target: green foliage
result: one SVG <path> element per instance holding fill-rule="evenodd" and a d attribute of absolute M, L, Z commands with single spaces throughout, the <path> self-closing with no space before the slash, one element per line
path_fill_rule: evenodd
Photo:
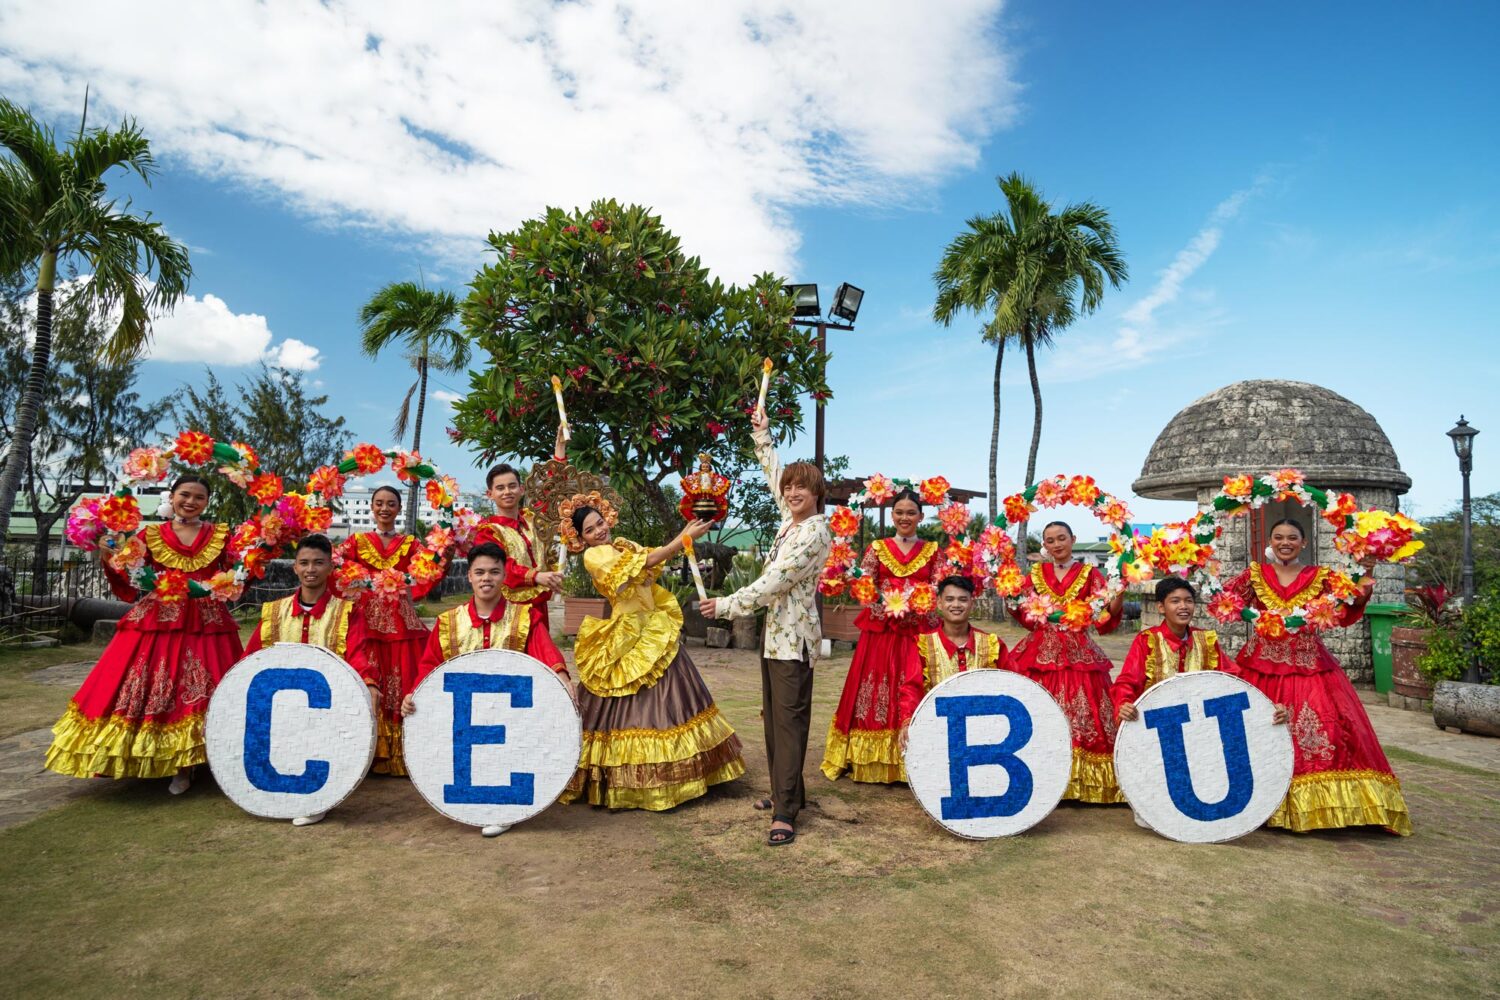
<path fill-rule="evenodd" d="M 749 553 L 738 553 L 734 556 L 732 568 L 726 576 L 722 586 L 713 592 L 714 596 L 724 596 L 734 593 L 754 582 L 764 571 L 764 560 Z"/>
<path fill-rule="evenodd" d="M 1414 580 L 1422 584 L 1443 586 L 1453 593 L 1460 593 L 1462 574 L 1462 520 L 1460 507 L 1439 516 L 1422 520 L 1425 531 L 1420 537 L 1425 546 L 1414 558 L 1410 571 Z M 1500 581 L 1500 492 L 1471 499 L 1472 542 L 1476 594 Z"/>
<path fill-rule="evenodd" d="M 584 566 L 581 554 L 570 554 L 565 565 L 561 591 L 563 595 L 569 597 L 595 598 L 600 596 L 595 588 L 591 577 Z"/>
<path fill-rule="evenodd" d="M 1431 680 L 1462 680 L 1471 659 L 1478 660 L 1482 680 L 1492 684 L 1500 684 L 1500 583 L 1493 583 L 1476 596 L 1471 605 L 1458 613 L 1456 627 L 1448 629 L 1432 629 L 1427 632 L 1428 650 L 1418 661 L 1418 665 Z"/>
<path fill-rule="evenodd" d="M 219 441 L 241 441 L 250 445 L 260 458 L 261 467 L 281 476 L 287 489 L 301 489 L 309 475 L 320 465 L 336 464 L 353 441 L 342 416 L 326 415 L 327 395 L 310 396 L 303 374 L 261 365 L 258 371 L 240 382 L 233 393 L 207 368 L 202 388 L 184 384 L 170 399 L 171 425 L 161 429 L 168 433 L 190 429 L 200 430 Z M 216 482 L 209 513 L 218 520 L 239 521 L 251 515 L 256 502 L 216 473 L 210 475 Z"/>
<path fill-rule="evenodd" d="M 784 439 L 801 426 L 800 394 L 830 395 L 810 331 L 790 325 L 791 305 L 775 275 L 763 274 L 746 287 L 727 286 L 713 278 L 648 208 L 598 200 L 586 210 L 551 209 L 510 232 L 492 233 L 488 241 L 498 258 L 476 274 L 462 312 L 465 331 L 490 366 L 471 377 L 471 388 L 455 414 L 455 439 L 477 445 L 485 462 L 503 455 L 540 455 L 552 446 L 557 421 L 549 379 L 555 375 L 563 379 L 572 433 L 569 456 L 580 467 L 608 475 L 615 489 L 640 486 L 662 519 L 669 513 L 659 488 L 668 475 L 689 468 L 698 452 L 708 452 L 720 467 L 730 467 L 752 447 L 747 414 L 757 395 L 762 359 L 771 356 L 777 368 L 768 405 L 776 434 Z"/>

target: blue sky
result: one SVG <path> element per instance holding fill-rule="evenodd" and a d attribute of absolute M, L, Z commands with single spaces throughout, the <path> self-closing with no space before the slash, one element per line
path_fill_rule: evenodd
<path fill-rule="evenodd" d="M 603 195 L 651 202 L 709 265 L 734 279 L 764 268 L 823 285 L 825 303 L 843 279 L 867 289 L 856 333 L 833 335 L 828 450 L 851 455 L 855 472 L 946 477 L 982 489 L 986 475 L 993 349 L 979 343 L 976 323 L 931 324 L 931 272 L 943 247 L 970 215 L 999 207 L 995 176 L 1019 169 L 1058 202 L 1090 199 L 1110 209 L 1134 277 L 1042 357 L 1045 426 L 1038 472 L 1086 472 L 1125 496 L 1158 429 L 1187 402 L 1239 378 L 1286 377 L 1322 383 L 1367 408 L 1382 422 L 1414 484 L 1407 507 L 1426 517 L 1454 503 L 1460 483 L 1445 432 L 1461 412 L 1485 432 L 1477 441 L 1475 493 L 1500 491 L 1500 414 L 1493 292 L 1500 274 L 1495 4 L 1356 3 L 1247 5 L 954 2 L 915 16 L 899 3 L 818 8 L 743 6 L 666 17 L 620 4 L 514 4 L 492 23 L 407 16 L 400 7 L 326 5 L 315 15 L 274 4 L 217 15 L 163 7 L 152 25 L 106 4 L 57 25 L 32 5 L 0 4 L 0 91 L 66 124 L 88 81 L 102 118 L 128 108 L 154 138 L 163 170 L 151 189 L 119 184 L 193 249 L 195 302 L 158 328 L 158 354 L 144 369 L 148 396 L 200 378 L 204 362 L 233 379 L 227 358 L 278 357 L 309 369 L 359 438 L 387 442 L 391 413 L 411 377 L 395 358 L 376 365 L 358 353 L 355 313 L 382 282 L 425 275 L 459 290 L 483 259 L 482 235 L 556 203 L 573 206 Z M 1003 396 L 1000 489 L 1021 487 L 1032 411 L 1022 356 L 1010 356 Z M 470 487 L 479 481 L 469 456 L 440 440 L 446 401 L 431 398 L 427 452 Z M 1181 505 L 1133 502 L 1142 521 L 1182 514 Z M 467 380 L 449 377 L 434 392 L 463 392 Z"/>

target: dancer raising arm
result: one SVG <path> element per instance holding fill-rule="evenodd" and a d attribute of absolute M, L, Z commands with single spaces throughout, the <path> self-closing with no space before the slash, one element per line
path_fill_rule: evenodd
<path fill-rule="evenodd" d="M 821 626 L 815 601 L 817 580 L 832 541 L 824 516 L 817 511 L 826 491 L 822 474 L 814 464 L 800 461 L 783 469 L 773 447 L 766 415 L 758 410 L 751 419 L 755 450 L 782 521 L 759 579 L 724 598 L 703 602 L 700 609 L 706 619 L 748 616 L 763 608 L 767 610 L 761 660 L 762 713 L 772 797 L 756 801 L 755 808 L 773 811 L 768 843 L 778 847 L 795 839 L 795 820 L 806 799 L 803 774 L 811 717 L 813 667 L 821 648 Z"/>
<path fill-rule="evenodd" d="M 117 598 L 136 602 L 119 622 L 115 634 L 56 725 L 44 766 L 59 773 L 79 777 L 172 777 L 169 792 L 180 795 L 190 786 L 193 766 L 205 762 L 204 720 L 209 698 L 222 675 L 241 657 L 238 627 L 223 600 L 137 592 L 124 575 L 104 563 L 107 580 Z M 118 537 L 101 550 L 101 559 L 122 545 L 141 546 L 145 560 L 158 573 L 176 569 L 199 583 L 231 567 L 228 526 L 200 521 L 211 497 L 206 479 L 186 474 L 175 481 L 169 492 L 172 515 L 170 522 L 145 527 L 132 538 Z"/>

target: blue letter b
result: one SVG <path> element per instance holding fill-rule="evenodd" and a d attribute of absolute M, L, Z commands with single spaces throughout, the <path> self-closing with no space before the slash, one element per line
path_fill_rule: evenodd
<path fill-rule="evenodd" d="M 305 668 L 269 668 L 254 676 L 247 690 L 243 758 L 247 778 L 254 787 L 262 791 L 279 793 L 310 794 L 319 791 L 329 779 L 330 763 L 324 760 L 308 760 L 301 774 L 289 774 L 276 770 L 271 761 L 271 728 L 273 699 L 279 691 L 300 690 L 306 694 L 309 709 L 329 709 L 331 705 L 331 690 L 325 677 L 317 671 Z"/>
<path fill-rule="evenodd" d="M 1204 718 L 1217 718 L 1229 785 L 1223 798 L 1215 803 L 1204 803 L 1195 791 L 1185 748 L 1183 726 L 1189 721 L 1190 713 L 1187 704 L 1172 705 L 1146 711 L 1143 716 L 1145 727 L 1157 730 L 1170 799 L 1180 812 L 1192 819 L 1207 822 L 1238 815 L 1247 805 L 1253 795 L 1254 783 L 1246 736 L 1243 713 L 1249 709 L 1249 697 L 1244 691 L 1204 701 Z"/>
<path fill-rule="evenodd" d="M 938 698 L 935 703 L 936 715 L 947 718 L 950 794 L 941 798 L 940 811 L 943 819 L 975 819 L 1015 816 L 1029 804 L 1033 789 L 1032 770 L 1015 754 L 1030 741 L 1033 730 L 1032 718 L 1023 703 L 1010 695 L 975 695 Z M 969 790 L 969 769 L 981 765 L 998 765 L 1006 771 L 1010 783 L 1003 795 L 972 797 Z M 1006 738 L 999 744 L 969 745 L 967 735 L 967 722 L 971 716 L 1005 716 L 1011 724 Z"/>
<path fill-rule="evenodd" d="M 477 725 L 473 723 L 473 698 L 476 693 L 507 693 L 514 708 L 532 708 L 532 682 L 530 677 L 522 675 L 497 675 L 470 673 L 449 673 L 444 676 L 444 690 L 453 694 L 453 783 L 443 786 L 444 802 L 450 804 L 484 804 L 529 805 L 533 803 L 535 774 L 525 772 L 514 772 L 506 785 L 474 785 L 472 778 L 472 754 L 474 746 L 503 744 L 506 740 L 506 728 L 502 725 Z"/>

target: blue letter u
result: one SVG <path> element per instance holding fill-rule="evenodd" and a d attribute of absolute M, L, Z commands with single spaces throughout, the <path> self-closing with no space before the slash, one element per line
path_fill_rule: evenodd
<path fill-rule="evenodd" d="M 947 718 L 950 794 L 941 798 L 940 811 L 943 819 L 971 819 L 1015 816 L 1029 804 L 1033 789 L 1033 775 L 1028 766 L 1015 755 L 1030 740 L 1033 730 L 1032 718 L 1023 703 L 1009 694 L 939 697 L 935 704 L 936 715 Z M 1006 791 L 1000 796 L 971 796 L 969 789 L 969 769 L 981 765 L 998 765 L 1006 771 L 1009 781 Z M 1000 744 L 968 744 L 967 723 L 971 716 L 1005 716 L 1010 722 L 1009 733 Z"/>
<path fill-rule="evenodd" d="M 271 762 L 271 736 L 272 706 L 275 695 L 281 691 L 298 690 L 306 694 L 309 709 L 329 709 L 331 705 L 331 690 L 325 677 L 317 671 L 305 668 L 269 668 L 254 676 L 247 691 L 243 759 L 247 778 L 254 787 L 266 792 L 310 794 L 320 790 L 329 779 L 330 763 L 324 760 L 308 760 L 300 774 L 290 774 L 278 771 Z"/>
<path fill-rule="evenodd" d="M 528 805 L 534 801 L 534 773 L 514 772 L 506 785 L 474 785 L 472 773 L 472 754 L 474 746 L 506 743 L 506 728 L 502 725 L 477 725 L 473 723 L 473 698 L 476 693 L 507 693 L 514 708 L 532 708 L 532 680 L 526 675 L 497 675 L 470 673 L 449 673 L 444 676 L 444 690 L 453 694 L 453 783 L 443 786 L 444 802 L 450 804 L 495 804 Z"/>
<path fill-rule="evenodd" d="M 1246 736 L 1243 713 L 1249 709 L 1249 697 L 1244 691 L 1207 700 L 1203 703 L 1205 718 L 1217 718 L 1229 785 L 1223 798 L 1215 803 L 1204 803 L 1196 794 L 1185 748 L 1183 726 L 1189 721 L 1190 713 L 1187 704 L 1172 705 L 1146 711 L 1143 716 L 1146 728 L 1157 730 L 1170 799 L 1179 810 L 1191 819 L 1207 822 L 1238 815 L 1249 802 L 1254 790 L 1254 782 Z"/>

